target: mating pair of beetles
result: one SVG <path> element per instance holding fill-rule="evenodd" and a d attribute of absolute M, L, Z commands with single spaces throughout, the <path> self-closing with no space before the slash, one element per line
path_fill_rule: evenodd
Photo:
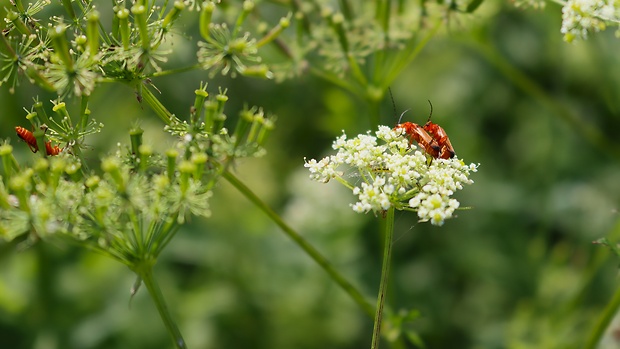
<path fill-rule="evenodd" d="M 431 122 L 431 118 L 430 114 L 427 123 L 423 126 L 410 122 L 405 122 L 397 125 L 393 130 L 401 129 L 409 136 L 410 144 L 414 140 L 430 155 L 434 158 L 448 159 L 455 156 L 455 151 L 444 129 L 438 125 Z"/>
<path fill-rule="evenodd" d="M 18 136 L 20 138 L 27 143 L 32 152 L 37 152 L 39 148 L 38 147 L 36 139 L 33 133 L 21 126 L 17 126 L 15 129 Z M 62 151 L 58 145 L 52 146 L 51 141 L 45 142 L 46 154 L 50 156 L 57 155 Z"/>

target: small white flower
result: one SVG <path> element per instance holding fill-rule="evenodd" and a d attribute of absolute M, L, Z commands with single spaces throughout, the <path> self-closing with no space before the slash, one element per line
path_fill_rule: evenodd
<path fill-rule="evenodd" d="M 329 161 L 333 159 L 328 158 L 324 158 L 317 162 L 314 158 L 305 163 L 304 167 L 309 168 L 310 172 L 310 178 L 321 182 L 326 183 L 331 179 L 342 175 L 340 172 L 336 171 L 336 163 L 338 163 L 333 161 Z"/>
<path fill-rule="evenodd" d="M 8 195 L 8 199 L 7 200 L 10 206 L 11 205 L 13 207 L 19 207 L 19 200 L 17 197 L 17 196 L 10 194 L 12 195 Z"/>
<path fill-rule="evenodd" d="M 305 167 L 309 169 L 311 179 L 321 182 L 327 182 L 331 179 L 336 179 L 352 190 L 358 201 L 350 205 L 355 212 L 364 213 L 372 211 L 377 215 L 392 207 L 401 210 L 416 210 L 421 221 L 429 221 L 435 225 L 442 225 L 445 220 L 452 217 L 454 212 L 459 206 L 459 202 L 451 197 L 456 191 L 462 189 L 464 184 L 474 183 L 469 177 L 471 172 L 476 172 L 478 165 L 474 164 L 467 165 L 457 157 L 450 159 L 431 159 L 430 164 L 426 155 L 409 142 L 408 138 L 399 130 L 394 130 L 386 126 L 380 126 L 373 136 L 369 132 L 349 140 L 344 133 L 334 141 L 332 147 L 338 154 L 326 157 L 318 161 L 314 159 L 305 160 Z M 340 166 L 346 166 L 348 171 L 338 171 Z M 352 174 L 344 178 L 344 172 Z"/>
<path fill-rule="evenodd" d="M 417 195 L 409 200 L 409 205 L 410 207 L 415 209 L 416 208 L 420 205 L 421 200 L 421 196 L 419 195 Z"/>
<path fill-rule="evenodd" d="M 620 1 L 616 0 L 569 0 L 564 5 L 562 9 L 562 20 L 561 33 L 564 34 L 564 41 L 571 42 L 576 39 L 587 39 L 588 33 L 601 31 L 605 29 L 608 22 L 618 23 L 620 20 Z"/>

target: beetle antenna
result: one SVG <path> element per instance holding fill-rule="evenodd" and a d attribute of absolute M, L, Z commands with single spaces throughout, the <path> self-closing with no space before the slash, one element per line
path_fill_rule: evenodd
<path fill-rule="evenodd" d="M 393 114 L 395 117 L 396 113 L 396 108 L 395 103 L 392 92 L 391 91 L 391 87 L 388 87 L 389 94 L 392 102 L 394 114 Z M 400 124 L 400 119 L 399 122 Z M 401 116 L 402 118 L 402 115 Z"/>
<path fill-rule="evenodd" d="M 427 122 L 431 120 L 432 115 L 433 111 L 433 106 L 430 100 L 426 100 L 429 102 L 430 108 L 430 112 Z"/>
<path fill-rule="evenodd" d="M 430 108 L 430 112 L 427 122 L 431 120 L 431 118 L 433 111 L 433 106 L 430 100 L 426 100 L 429 102 Z"/>
<path fill-rule="evenodd" d="M 401 121 L 404 114 L 410 110 L 411 109 L 408 109 L 404 111 L 400 116 L 398 120 L 398 124 L 400 124 Z"/>

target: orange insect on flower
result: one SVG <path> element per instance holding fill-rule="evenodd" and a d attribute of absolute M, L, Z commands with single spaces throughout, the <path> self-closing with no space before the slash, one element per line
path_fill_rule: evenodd
<path fill-rule="evenodd" d="M 438 143 L 424 128 L 417 124 L 410 122 L 406 122 L 397 125 L 394 129 L 401 129 L 409 136 L 410 144 L 414 140 L 430 155 L 434 158 L 438 158 L 440 154 L 441 149 Z"/>
<path fill-rule="evenodd" d="M 430 114 L 426 124 L 423 127 L 415 123 L 407 122 L 398 125 L 393 129 L 402 129 L 410 138 L 410 144 L 414 140 L 430 155 L 434 158 L 448 159 L 455 157 L 455 152 L 453 147 L 447 134 L 443 128 L 436 124 L 431 122 L 431 118 L 433 110 L 432 104 L 429 99 L 430 109 Z"/>
<path fill-rule="evenodd" d="M 423 127 L 423 128 L 437 143 L 440 148 L 439 157 L 443 159 L 447 159 L 452 158 L 456 155 L 453 147 L 447 134 L 443 128 L 436 124 L 431 122 L 433 108 L 432 104 L 429 99 L 430 113 L 427 122 Z"/>
<path fill-rule="evenodd" d="M 453 147 L 447 134 L 443 128 L 436 124 L 431 122 L 429 115 L 429 119 L 423 128 L 437 143 L 440 149 L 439 157 L 443 159 L 447 159 L 451 158 L 455 156 L 455 152 Z"/>
<path fill-rule="evenodd" d="M 30 131 L 20 126 L 15 126 L 15 130 L 19 138 L 26 142 L 31 151 L 35 154 L 39 149 L 34 134 Z M 54 146 L 51 145 L 51 141 L 45 142 L 46 154 L 51 156 L 58 155 L 61 151 L 58 145 Z"/>

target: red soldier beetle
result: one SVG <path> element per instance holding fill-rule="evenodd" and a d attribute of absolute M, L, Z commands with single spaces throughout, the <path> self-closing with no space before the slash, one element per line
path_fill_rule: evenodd
<path fill-rule="evenodd" d="M 439 157 L 443 159 L 447 159 L 451 158 L 455 156 L 455 152 L 453 147 L 447 134 L 443 128 L 436 124 L 431 122 L 432 110 L 432 105 L 430 101 L 429 102 L 431 110 L 427 123 L 422 127 L 437 143 L 440 148 Z"/>
<path fill-rule="evenodd" d="M 39 150 L 36 139 L 33 133 L 25 128 L 16 125 L 15 130 L 19 138 L 26 142 L 31 151 L 35 153 Z M 51 156 L 58 155 L 61 151 L 58 145 L 54 146 L 51 145 L 51 141 L 45 142 L 46 154 Z"/>

